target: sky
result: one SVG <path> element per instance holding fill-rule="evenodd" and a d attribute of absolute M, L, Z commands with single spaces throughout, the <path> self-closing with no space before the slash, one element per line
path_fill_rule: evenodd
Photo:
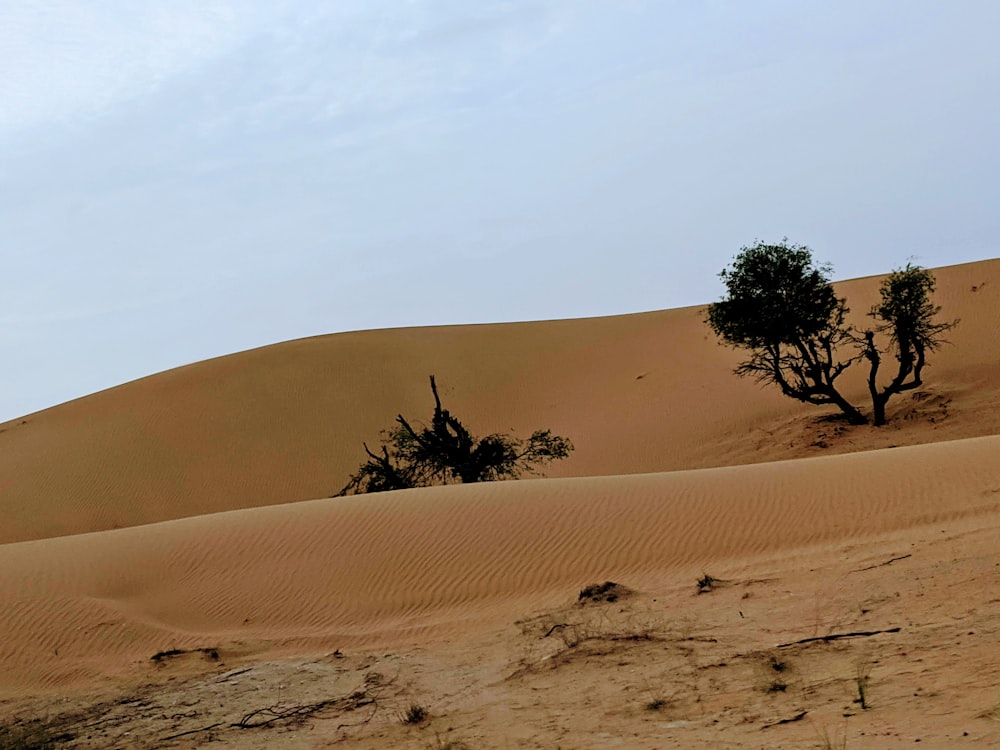
<path fill-rule="evenodd" d="M 806 245 L 842 279 L 886 272 L 911 260 L 932 267 L 999 256 L 1000 58 L 995 42 L 1000 6 L 992 0 L 813 0 L 548 0 L 0 0 L 0 421 L 189 362 L 304 336 L 370 328 L 564 318 L 625 313 L 708 303 L 723 294 L 718 273 L 745 244 L 783 239 Z"/>

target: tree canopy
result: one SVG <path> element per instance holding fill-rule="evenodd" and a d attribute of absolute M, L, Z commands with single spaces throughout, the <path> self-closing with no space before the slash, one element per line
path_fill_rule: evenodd
<path fill-rule="evenodd" d="M 911 264 L 888 275 L 881 286 L 881 300 L 869 313 L 876 325 L 862 331 L 847 323 L 848 307 L 845 299 L 837 297 L 830 280 L 831 266 L 815 264 L 810 248 L 786 242 L 774 244 L 757 243 L 741 249 L 731 265 L 720 274 L 728 292 L 722 300 L 709 306 L 707 323 L 726 344 L 749 352 L 749 357 L 738 365 L 736 373 L 778 386 L 785 395 L 807 403 L 836 405 L 851 424 L 869 423 L 869 417 L 841 393 L 836 381 L 853 365 L 865 359 L 869 365 L 868 382 L 872 403 L 872 421 L 879 426 L 886 422 L 885 405 L 894 394 L 920 386 L 927 353 L 943 343 L 942 333 L 958 322 L 941 323 L 934 320 L 940 309 L 930 301 L 935 284 L 932 272 Z M 879 385 L 879 370 L 887 354 L 896 358 L 898 368 L 890 383 Z"/>
<path fill-rule="evenodd" d="M 829 278 L 830 266 L 815 265 L 808 247 L 783 243 L 770 245 L 759 242 L 741 250 L 730 268 L 719 274 L 727 288 L 727 297 L 708 307 L 708 323 L 715 333 L 729 345 L 749 351 L 750 357 L 737 366 L 737 374 L 777 385 L 786 396 L 808 403 L 836 405 L 852 423 L 863 424 L 867 418 L 838 391 L 836 381 L 852 363 L 853 358 L 840 360 L 836 348 L 851 338 L 844 321 L 848 310 L 845 300 L 836 297 Z"/>
<path fill-rule="evenodd" d="M 873 418 L 876 425 L 884 424 L 886 403 L 894 395 L 923 385 L 922 375 L 926 362 L 927 353 L 936 350 L 944 342 L 943 333 L 956 325 L 958 321 L 934 322 L 941 308 L 934 305 L 931 298 L 936 282 L 930 271 L 912 264 L 896 270 L 883 279 L 880 289 L 881 300 L 868 312 L 876 324 L 874 328 L 865 331 L 859 342 L 863 356 L 869 361 L 868 385 L 873 407 Z M 892 355 L 898 364 L 890 382 L 880 387 L 877 379 L 883 359 L 887 354 Z M 875 341 L 878 334 L 888 338 L 888 345 L 880 348 Z"/>

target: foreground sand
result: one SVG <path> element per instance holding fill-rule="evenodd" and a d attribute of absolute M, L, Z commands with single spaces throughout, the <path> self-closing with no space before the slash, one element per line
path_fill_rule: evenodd
<path fill-rule="evenodd" d="M 0 545 L 0 709 L 25 732 L 46 724 L 77 747 L 446 747 L 822 747 L 846 735 L 849 747 L 980 747 L 1000 743 L 1000 618 L 996 551 L 1000 546 L 1000 316 L 1000 262 L 939 270 L 944 314 L 964 321 L 934 361 L 927 388 L 897 403 L 891 429 L 847 428 L 731 377 L 732 355 L 708 340 L 696 309 L 586 321 L 369 333 L 296 342 L 183 368 L 3 425 L 5 544 Z M 357 460 L 357 446 L 400 410 L 427 411 L 423 369 L 451 376 L 454 410 L 485 429 L 548 427 L 574 438 L 579 451 L 547 479 L 291 503 L 338 487 Z M 582 586 L 609 578 L 634 590 L 612 602 L 576 602 Z M 868 278 L 841 286 L 858 310 L 878 282 Z M 428 708 L 429 720 L 406 726 L 398 718 L 412 702 Z M 719 581 L 700 595 L 695 582 L 706 573 Z M 864 675 L 868 709 L 854 702 Z"/>

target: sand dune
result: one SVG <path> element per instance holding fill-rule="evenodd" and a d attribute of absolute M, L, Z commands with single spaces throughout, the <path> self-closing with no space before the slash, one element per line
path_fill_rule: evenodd
<path fill-rule="evenodd" d="M 335 493 L 362 460 L 361 441 L 373 443 L 398 412 L 425 418 L 432 411 L 426 375 L 436 373 L 448 405 L 478 433 L 510 429 L 522 434 L 544 426 L 575 441 L 576 453 L 547 472 L 554 477 L 611 475 L 732 465 L 810 455 L 815 412 L 731 374 L 737 355 L 718 345 L 703 322 L 703 307 L 615 317 L 519 324 L 369 331 L 300 340 L 199 363 L 163 373 L 0 425 L 0 504 L 5 520 L 0 541 L 18 541 L 125 527 L 214 512 L 317 498 Z M 826 440 L 828 453 L 1000 433 L 996 406 L 1000 404 L 1000 260 L 944 268 L 937 271 L 942 317 L 963 319 L 928 370 L 929 407 L 963 413 L 962 419 L 936 419 L 933 431 L 901 421 L 891 430 L 855 431 L 849 438 Z M 838 287 L 860 315 L 877 295 L 878 277 L 845 282 Z M 913 400 L 899 399 L 893 408 L 913 410 Z M 857 380 L 851 390 L 861 395 L 864 386 Z"/>
<path fill-rule="evenodd" d="M 457 726 L 480 747 L 761 746 L 761 730 L 789 726 L 776 746 L 809 746 L 820 727 L 795 724 L 807 713 L 836 724 L 851 716 L 882 747 L 1000 743 L 1000 705 L 988 697 L 1000 681 L 994 562 L 1000 529 L 1000 260 L 938 269 L 941 316 L 963 321 L 932 361 L 925 388 L 894 402 L 888 428 L 848 428 L 731 374 L 737 356 L 714 342 L 700 307 L 589 320 L 359 332 L 295 341 L 179 368 L 0 425 L 0 714 L 57 718 L 79 747 L 196 747 L 213 740 L 233 747 L 446 746 L 384 710 L 379 721 L 321 724 L 300 733 L 239 735 L 246 705 L 287 706 L 329 697 L 332 685 L 364 706 L 431 695 L 448 734 Z M 436 374 L 448 405 L 477 432 L 545 427 L 572 438 L 578 450 L 543 478 L 329 499 L 360 461 L 360 443 L 373 441 L 398 411 L 415 416 L 430 414 L 427 374 Z M 846 658 L 880 669 L 881 714 L 852 706 Z M 608 579 L 626 582 L 635 595 L 603 609 L 580 610 L 573 597 L 583 584 Z M 884 640 L 866 649 L 842 644 L 777 650 L 780 643 L 847 630 Z M 839 284 L 858 316 L 872 304 L 878 277 Z M 759 689 L 761 671 L 784 653 L 794 666 L 781 690 Z M 726 578 L 731 590 L 697 597 L 692 583 L 707 570 Z"/>
<path fill-rule="evenodd" d="M 309 639 L 339 647 L 453 638 L 475 624 L 495 624 L 594 579 L 641 580 L 670 571 L 696 572 L 705 566 L 825 543 L 854 540 L 929 523 L 981 515 L 996 524 L 1000 502 L 1000 436 L 913 447 L 751 466 L 616 477 L 541 480 L 425 489 L 376 496 L 315 501 L 209 515 L 129 529 L 1 546 L 0 563 L 6 577 L 0 604 L 0 652 L 6 690 L 54 688 L 85 678 L 127 670 L 161 649 L 211 646 L 234 651 Z"/>

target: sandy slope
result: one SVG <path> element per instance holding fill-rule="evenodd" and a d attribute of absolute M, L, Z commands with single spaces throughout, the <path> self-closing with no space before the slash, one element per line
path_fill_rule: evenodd
<path fill-rule="evenodd" d="M 300 340 L 199 363 L 164 373 L 0 425 L 0 541 L 16 541 L 124 527 L 205 513 L 324 497 L 338 490 L 362 459 L 361 441 L 375 442 L 399 411 L 420 418 L 431 414 L 427 374 L 437 374 L 448 405 L 476 432 L 514 429 L 521 435 L 543 426 L 570 437 L 578 448 L 570 459 L 550 469 L 549 476 L 611 475 L 729 465 L 810 455 L 815 412 L 730 374 L 737 355 L 718 345 L 703 322 L 703 307 L 616 317 L 520 324 L 370 331 Z M 996 405 L 1000 403 L 1000 260 L 949 267 L 937 271 L 942 317 L 963 319 L 928 371 L 931 401 L 914 407 L 937 419 L 933 428 L 854 431 L 850 436 L 824 441 L 832 452 L 1000 433 Z M 856 312 L 864 312 L 876 298 L 878 278 L 849 281 L 838 286 Z M 913 411 L 912 400 L 902 399 L 895 407 Z M 941 420 L 945 414 L 959 412 L 962 419 Z"/>
<path fill-rule="evenodd" d="M 977 515 L 995 516 L 1000 509 L 1000 436 L 889 450 L 750 466 L 619 477 L 541 480 L 415 490 L 378 496 L 316 501 L 231 512 L 114 531 L 1 546 L 0 557 L 5 583 L 0 604 L 0 661 L 5 665 L 4 688 L 18 690 L 52 687 L 106 671 L 119 672 L 163 649 L 211 646 L 239 651 L 259 642 L 280 643 L 312 639 L 338 646 L 454 638 L 478 621 L 496 624 L 512 612 L 532 608 L 551 594 L 605 578 L 639 580 L 664 571 L 696 571 L 713 564 Z"/>
<path fill-rule="evenodd" d="M 782 727 L 776 746 L 807 746 L 817 727 L 773 724 L 803 711 L 832 727 L 846 715 L 882 748 L 914 741 L 901 727 L 920 725 L 925 748 L 1000 741 L 991 721 L 1000 718 L 1000 670 L 995 551 L 1000 535 L 1000 260 L 939 270 L 940 303 L 963 323 L 935 359 L 927 389 L 898 403 L 893 427 L 844 429 L 729 374 L 734 356 L 711 341 L 698 308 L 584 321 L 369 332 L 293 342 L 181 368 L 8 423 L 0 434 L 0 494 L 5 520 L 0 558 L 0 714 L 50 716 L 81 709 L 71 726 L 78 747 L 199 747 L 210 724 L 226 747 L 435 746 L 432 734 L 402 727 L 391 712 L 348 732 L 337 718 L 298 733 L 233 736 L 231 726 L 247 706 L 308 703 L 335 689 L 360 696 L 358 706 L 336 705 L 336 718 L 376 703 L 430 696 L 440 715 L 433 732 L 457 726 L 481 747 L 761 747 L 761 732 Z M 426 372 L 436 372 L 455 411 L 480 430 L 547 427 L 573 438 L 579 451 L 544 480 L 432 488 L 364 497 L 309 500 L 339 486 L 357 461 L 357 444 L 390 422 L 395 410 L 427 411 Z M 757 686 L 778 643 L 847 630 L 879 631 L 867 652 L 847 643 L 793 646 L 794 679 L 778 698 Z M 640 592 L 621 604 L 583 611 L 571 603 L 581 585 L 606 578 L 621 580 Z M 851 707 L 849 668 L 858 659 L 878 664 L 881 711 Z M 858 311 L 870 305 L 877 278 L 840 285 Z M 691 584 L 707 570 L 731 583 L 708 597 L 694 596 Z M 650 714 L 641 702 L 664 690 L 668 714 Z M 186 651 L 156 664 L 149 657 L 168 648 Z"/>

